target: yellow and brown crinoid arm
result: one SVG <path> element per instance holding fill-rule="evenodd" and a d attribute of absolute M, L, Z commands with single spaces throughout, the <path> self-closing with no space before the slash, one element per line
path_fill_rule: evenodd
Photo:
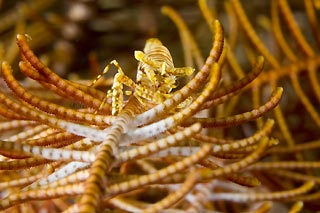
<path fill-rule="evenodd" d="M 46 79 L 47 83 L 54 85 L 58 88 L 63 92 L 69 94 L 70 99 L 74 100 L 74 101 L 82 103 L 87 106 L 97 109 L 101 106 L 101 100 L 92 96 L 77 88 L 73 85 L 60 77 L 49 68 L 40 61 L 30 48 L 25 36 L 20 34 L 16 35 L 16 40 L 19 47 L 21 57 L 25 61 L 36 71 L 42 76 Z M 106 114 L 110 112 L 110 106 L 107 104 L 105 104 L 103 110 Z"/>
<path fill-rule="evenodd" d="M 53 114 L 57 117 L 62 118 L 65 120 L 71 120 L 79 123 L 84 122 L 95 124 L 102 124 L 109 123 L 107 116 L 97 115 L 92 114 L 94 113 L 87 112 L 83 112 L 68 108 L 43 100 L 27 91 L 26 89 L 22 87 L 18 81 L 15 78 L 12 73 L 13 72 L 11 66 L 7 62 L 3 62 L 1 67 L 2 69 L 2 75 L 7 85 L 14 93 L 18 97 L 32 106 L 47 113 Z"/>

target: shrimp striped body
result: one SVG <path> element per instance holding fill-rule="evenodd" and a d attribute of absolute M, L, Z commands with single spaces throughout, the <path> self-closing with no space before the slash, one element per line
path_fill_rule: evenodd
<path fill-rule="evenodd" d="M 135 57 L 139 62 L 137 73 L 136 82 L 136 86 L 134 94 L 143 104 L 147 104 L 147 102 L 153 104 L 157 104 L 163 102 L 168 96 L 172 89 L 176 88 L 176 76 L 183 76 L 192 74 L 193 70 L 191 67 L 175 68 L 174 65 L 173 60 L 169 51 L 157 38 L 152 38 L 147 41 L 144 49 L 144 53 L 140 51 L 135 51 Z"/>
<path fill-rule="evenodd" d="M 193 68 L 187 67 L 175 68 L 174 65 L 173 60 L 169 51 L 161 42 L 161 41 L 155 38 L 147 39 L 147 41 L 143 51 L 135 51 L 135 57 L 139 62 L 137 70 L 136 81 L 135 82 L 125 75 L 119 64 L 116 61 L 110 62 L 118 68 L 118 72 L 115 76 L 112 88 L 108 93 L 112 100 L 112 114 L 114 115 L 120 113 L 123 107 L 123 84 L 133 89 L 133 94 L 145 108 L 161 103 L 169 97 L 172 89 L 176 88 L 176 78 L 179 76 L 187 76 L 193 74 Z"/>

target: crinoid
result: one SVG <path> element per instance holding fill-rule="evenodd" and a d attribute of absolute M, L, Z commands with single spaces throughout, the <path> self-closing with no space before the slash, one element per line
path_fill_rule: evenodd
<path fill-rule="evenodd" d="M 182 42 L 187 66 L 179 68 L 175 66 L 169 50 L 156 38 L 147 40 L 144 51 L 136 51 L 134 55 L 138 62 L 135 80 L 130 79 L 117 61 L 113 61 L 88 85 L 62 78 L 55 73 L 34 54 L 28 43 L 28 36 L 19 33 L 16 38 L 21 58 L 19 65 L 20 71 L 29 78 L 34 80 L 34 84 L 23 84 L 14 77 L 10 63 L 4 61 L 1 68 L 3 78 L 12 93 L 6 91 L 0 92 L 0 115 L 3 117 L 0 126 L 3 136 L 0 142 L 1 166 L 0 186 L 1 192 L 0 209 L 7 211 L 36 212 L 49 209 L 58 212 L 116 212 L 120 210 L 128 212 L 264 212 L 269 210 L 275 201 L 282 201 L 282 207 L 286 206 L 283 202 L 295 202 L 290 209 L 295 212 L 302 208 L 304 200 L 317 198 L 316 185 L 319 181 L 312 173 L 311 168 L 319 168 L 319 162 L 296 161 L 292 162 L 283 161 L 280 154 L 286 152 L 297 152 L 311 147 L 309 143 L 306 147 L 292 145 L 289 150 L 272 146 L 279 143 L 278 139 L 270 136 L 275 122 L 271 119 L 257 121 L 258 125 L 250 135 L 241 138 L 227 134 L 222 130 L 235 129 L 239 125 L 259 118 L 278 106 L 284 90 L 272 83 L 273 92 L 265 104 L 258 105 L 259 101 L 254 101 L 253 110 L 230 114 L 239 101 L 239 93 L 248 88 L 256 88 L 262 84 L 259 75 L 263 71 L 264 57 L 257 56 L 251 70 L 246 75 L 235 60 L 230 48 L 231 39 L 226 43 L 225 35 L 220 22 L 214 19 L 204 0 L 199 2 L 201 10 L 214 36 L 210 53 L 205 62 L 193 37 L 184 22 L 171 7 L 163 7 L 162 12 L 170 17 L 178 27 Z M 115 66 L 117 70 L 111 87 L 107 91 L 98 89 L 103 77 L 109 70 L 110 66 Z M 280 188 L 275 187 L 277 183 L 267 182 L 265 177 L 274 173 L 278 175 L 305 182 L 301 185 L 293 182 L 279 184 Z M 227 79 L 228 67 L 222 67 L 226 60 L 239 79 L 232 81 Z M 308 169 L 309 174 L 287 171 L 291 168 L 301 168 Z M 258 162 L 261 157 L 274 155 L 274 158 L 265 158 L 265 162 Z M 187 83 L 178 86 L 179 77 Z M 270 168 L 282 168 L 271 172 Z M 192 68 L 194 60 L 197 68 Z M 313 189 L 315 194 L 307 194 Z"/>

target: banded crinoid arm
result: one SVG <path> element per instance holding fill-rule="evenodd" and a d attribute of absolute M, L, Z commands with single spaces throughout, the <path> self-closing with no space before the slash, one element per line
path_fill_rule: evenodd
<path fill-rule="evenodd" d="M 47 125 L 45 125 L 39 124 L 24 131 L 10 136 L 3 139 L 5 141 L 14 141 L 18 142 L 29 139 L 35 136 L 35 138 L 37 134 L 40 134 L 48 130 L 49 129 Z M 50 135 L 50 132 L 49 133 Z"/>
<path fill-rule="evenodd" d="M 298 169 L 307 168 L 305 169 L 312 168 L 320 168 L 320 162 L 316 161 L 281 161 L 277 162 L 260 162 L 253 165 L 247 168 L 247 170 L 259 170 L 278 169 Z"/>
<path fill-rule="evenodd" d="M 228 193 L 212 193 L 208 195 L 208 199 L 212 201 L 222 200 L 226 200 L 234 202 L 255 202 L 269 200 L 283 200 L 298 196 L 306 193 L 312 189 L 315 185 L 313 181 L 309 181 L 297 188 L 289 190 L 276 192 L 264 193 L 234 193 L 236 192 Z"/>
<path fill-rule="evenodd" d="M 144 185 L 155 183 L 162 180 L 164 178 L 184 170 L 191 167 L 209 155 L 212 149 L 211 145 L 206 144 L 201 147 L 201 149 L 189 156 L 164 168 L 163 168 L 152 174 L 142 175 L 137 178 L 108 186 L 106 190 L 108 192 L 105 197 L 105 202 L 109 199 L 114 195 L 131 191 Z"/>
<path fill-rule="evenodd" d="M 57 118 L 53 116 L 37 110 L 36 109 L 32 109 L 22 104 L 16 102 L 12 100 L 2 93 L 0 91 L 0 102 L 5 105 L 9 108 L 16 113 L 23 115 L 24 115 L 30 119 L 43 123 L 56 128 L 63 129 L 68 132 L 72 133 L 76 135 L 86 137 L 91 139 L 94 141 L 100 142 L 104 140 L 107 134 L 107 133 L 102 130 L 98 129 L 86 125 L 74 124 L 76 123 L 66 121 L 62 119 Z"/>
<path fill-rule="evenodd" d="M 268 136 L 271 132 L 275 122 L 271 119 L 268 119 L 262 127 L 257 131 L 252 136 L 237 140 L 230 140 L 221 138 L 213 137 L 201 134 L 197 134 L 193 136 L 193 139 L 204 142 L 208 143 L 219 144 L 225 144 L 234 143 L 240 141 L 253 141 L 260 140 L 260 138 L 264 136 Z"/>
<path fill-rule="evenodd" d="M 57 132 L 46 136 L 33 139 L 28 139 L 30 140 L 24 141 L 28 144 L 33 145 L 43 146 L 56 147 L 56 148 L 61 147 L 72 144 L 78 141 L 84 137 L 77 136 L 71 133 L 65 132 Z"/>
<path fill-rule="evenodd" d="M 302 174 L 297 172 L 294 172 L 282 169 L 275 169 L 277 170 L 273 170 L 272 175 L 275 175 L 279 177 L 288 179 L 289 180 L 293 180 L 297 182 L 302 182 L 313 181 L 317 184 L 319 185 L 320 183 L 320 178 L 318 176 Z"/>
<path fill-rule="evenodd" d="M 223 167 L 212 170 L 205 174 L 202 178 L 204 178 L 204 179 L 222 176 L 228 174 L 235 173 L 252 164 L 262 157 L 268 146 L 268 142 L 269 144 L 270 142 L 274 145 L 278 143 L 278 141 L 271 139 L 266 138 L 268 137 L 263 137 L 260 141 L 259 145 L 256 150 L 255 150 L 250 154 L 244 158 L 236 162 L 226 165 L 223 166 Z M 218 150 L 213 150 L 216 151 L 220 151 Z"/>
<path fill-rule="evenodd" d="M 213 177 L 223 176 L 223 177 L 228 175 L 229 174 L 233 174 L 242 169 L 247 167 L 250 163 L 251 164 L 259 159 L 265 151 L 268 143 L 268 139 L 265 137 L 266 138 L 262 139 L 260 144 L 257 150 L 256 150 L 251 154 L 245 158 L 239 161 L 225 166 L 220 168 L 214 169 L 210 169 L 205 172 L 198 172 L 199 176 L 200 174 L 200 179 L 208 180 L 212 180 Z M 123 187 L 128 187 L 132 185 L 128 183 L 128 185 L 123 185 Z M 110 186 L 110 189 L 113 189 L 113 186 Z M 115 187 L 120 189 L 119 186 Z M 118 184 L 122 186 L 122 183 Z M 133 181 L 129 181 L 132 182 L 133 184 Z M 174 173 L 177 174 L 177 173 L 178 172 Z"/>
<path fill-rule="evenodd" d="M 295 145 L 297 146 L 291 147 L 281 146 L 275 147 L 267 152 L 269 153 L 267 154 L 290 154 L 305 151 L 316 149 L 319 149 L 320 147 L 320 139 L 318 140 L 312 141 L 301 144 Z"/>
<path fill-rule="evenodd" d="M 0 141 L 0 146 L 1 152 L 5 151 L 9 151 L 15 153 L 16 155 L 16 152 L 21 153 L 31 154 L 36 156 L 37 157 L 41 156 L 42 157 L 49 160 L 71 160 L 75 161 L 92 162 L 96 159 L 94 153 L 89 152 L 85 151 L 70 150 L 59 148 L 50 148 L 38 146 L 33 146 L 26 144 L 21 144 L 12 142 Z"/>
<path fill-rule="evenodd" d="M 51 172 L 46 172 L 48 171 L 46 169 L 45 172 L 44 172 L 33 175 L 32 174 L 28 176 L 26 175 L 25 177 L 16 179 L 12 179 L 9 181 L 0 182 L 0 190 L 3 191 L 7 188 L 12 187 L 16 187 L 23 186 L 29 184 L 46 175 L 48 175 L 44 173 L 49 173 L 52 172 L 49 168 L 48 170 Z"/>
<path fill-rule="evenodd" d="M 0 115 L 5 118 L 12 121 L 15 120 L 30 120 L 27 118 L 22 116 L 15 113 L 9 109 L 0 105 Z"/>
<path fill-rule="evenodd" d="M 297 213 L 302 211 L 304 204 L 302 201 L 298 201 L 294 203 L 291 207 L 288 212 L 291 213 Z"/>
<path fill-rule="evenodd" d="M 84 170 L 76 171 L 67 175 L 61 174 L 63 175 L 55 175 L 54 179 L 52 175 L 50 178 L 50 175 L 38 180 L 37 182 L 33 182 L 32 184 L 27 187 L 26 187 L 22 190 L 26 191 L 39 188 L 45 189 L 46 188 L 53 188 L 68 185 L 85 182 L 84 181 L 89 177 L 89 169 L 82 169 Z"/>
<path fill-rule="evenodd" d="M 103 141 L 106 135 L 103 131 L 86 125 L 77 124 L 72 122 L 67 121 L 63 119 L 56 118 L 54 115 L 50 115 L 46 113 L 33 108 L 28 107 L 28 106 L 21 103 L 16 102 L 12 100 L 4 94 L 0 92 L 0 102 L 13 112 L 20 115 L 32 120 L 42 122 L 40 123 L 46 124 L 55 128 L 63 129 L 67 131 L 76 135 L 90 138 L 95 141 L 100 142 L 98 141 Z M 4 62 L 2 67 L 6 72 L 10 68 L 8 64 Z M 106 116 L 97 116 L 104 119 L 105 119 L 106 123 L 110 122 L 110 117 Z M 87 120 L 90 120 L 94 117 L 89 116 L 85 116 Z M 103 137 L 99 139 L 99 135 Z"/>
<path fill-rule="evenodd" d="M 65 120 L 70 120 L 75 121 L 79 123 L 94 124 L 96 125 L 110 123 L 113 119 L 108 116 L 96 115 L 93 113 L 77 111 L 77 110 L 66 108 L 53 103 L 48 102 L 39 98 L 35 96 L 30 93 L 19 84 L 12 74 L 12 67 L 6 62 L 2 62 L 2 75 L 9 88 L 20 98 L 32 106 L 47 113 L 52 114 Z"/>
<path fill-rule="evenodd" d="M 237 125 L 260 117 L 271 110 L 275 108 L 279 103 L 281 99 L 283 92 L 283 88 L 279 87 L 274 90 L 268 102 L 256 109 L 247 112 L 232 116 L 230 116 L 223 118 L 191 118 L 184 123 L 186 126 L 190 123 L 196 122 L 200 122 L 204 127 L 225 127 Z"/>
<path fill-rule="evenodd" d="M 181 186 L 179 189 L 174 192 L 170 193 L 167 197 L 164 198 L 160 201 L 156 203 L 141 212 L 148 213 L 155 213 L 164 210 L 169 207 L 173 206 L 175 204 L 189 193 L 193 188 L 197 182 L 197 176 L 198 176 L 195 170 L 193 170 L 195 169 L 191 170 L 186 180 Z"/>
<path fill-rule="evenodd" d="M 264 137 L 269 135 L 274 125 L 274 120 L 269 119 L 264 125 L 261 129 L 251 136 L 243 139 L 235 140 L 226 140 L 198 134 L 191 136 L 195 140 L 200 143 L 213 143 L 213 149 L 211 154 L 218 157 L 220 156 L 224 156 L 229 153 L 230 154 L 238 153 L 242 155 L 246 155 L 256 149 L 255 143 L 256 144 Z M 161 150 L 161 151 L 154 155 L 155 157 L 178 156 L 187 156 L 199 150 L 199 147 L 195 146 L 184 146 L 180 143 L 179 146 L 175 146 L 169 147 L 165 150 Z M 274 142 L 271 141 L 267 146 L 273 146 Z M 126 152 L 134 152 L 132 151 L 123 151 Z M 119 156 L 123 155 L 120 152 Z M 136 148 L 140 150 L 140 147 Z M 187 129 L 185 127 L 184 131 Z"/>
<path fill-rule="evenodd" d="M 204 104 L 203 109 L 207 109 L 215 105 L 223 103 L 241 92 L 253 81 L 256 79 L 263 70 L 264 64 L 264 59 L 262 56 L 258 56 L 255 63 L 253 66 L 252 71 L 239 80 L 235 82 L 228 86 L 219 88 L 216 92 L 211 95 L 208 101 Z"/>
<path fill-rule="evenodd" d="M 24 61 L 20 61 L 19 64 L 20 71 L 25 75 L 41 84 L 44 87 L 48 89 L 62 97 L 69 99 L 69 95 L 68 95 L 67 91 L 62 90 L 58 87 L 57 87 L 53 84 L 47 82 L 46 78 L 36 71 L 28 62 Z M 99 99 L 103 99 L 105 97 L 105 93 L 99 90 L 95 89 L 93 84 L 92 83 L 88 86 L 74 82 L 66 80 L 64 80 L 73 85 L 77 88 L 90 95 Z"/>
<path fill-rule="evenodd" d="M 63 91 L 69 92 L 74 101 L 78 101 L 82 103 L 95 109 L 99 109 L 102 103 L 102 101 L 92 96 L 87 94 L 81 90 L 76 88 L 75 86 L 69 83 L 62 79 L 56 74 L 43 64 L 34 54 L 28 45 L 25 36 L 18 34 L 16 38 L 19 49 L 22 56 L 23 60 L 30 64 L 33 68 L 46 78 L 47 82 L 52 84 L 59 88 Z M 105 113 L 110 114 L 112 108 L 106 103 L 102 109 Z"/>
<path fill-rule="evenodd" d="M 3 170 L 13 170 L 24 169 L 37 166 L 46 164 L 51 162 L 50 160 L 35 158 L 26 158 L 24 159 L 20 159 L 8 161 L 0 161 L 0 169 Z"/>
<path fill-rule="evenodd" d="M 9 196 L 5 198 L 0 200 L 0 209 L 3 210 L 8 208 L 14 205 L 26 202 L 26 201 L 37 200 L 43 200 L 57 198 L 65 196 L 76 196 L 82 193 L 83 193 L 83 185 L 78 183 L 76 184 L 47 189 L 36 189 L 31 191 L 21 192 L 14 193 Z"/>
<path fill-rule="evenodd" d="M 130 150 L 121 152 L 115 156 L 117 160 L 116 162 L 117 164 L 123 162 L 137 158 L 140 158 L 144 156 L 148 156 L 152 154 L 168 148 L 175 145 L 185 139 L 195 134 L 201 130 L 201 125 L 197 124 L 195 124 L 182 130 L 172 135 L 170 135 L 162 139 L 157 140 L 157 141 L 146 144 L 146 145 L 131 149 Z"/>
<path fill-rule="evenodd" d="M 197 173 L 195 169 L 191 169 L 186 178 L 184 182 L 180 185 L 179 185 L 177 190 L 173 190 L 171 194 L 170 192 L 166 197 L 159 201 L 150 205 L 151 204 L 140 202 L 136 202 L 131 199 L 127 199 L 122 196 L 117 196 L 108 200 L 108 203 L 111 204 L 119 209 L 131 212 L 144 212 L 148 213 L 166 211 L 170 211 L 179 212 L 182 210 L 178 209 L 172 209 L 177 205 L 179 205 L 180 201 L 187 197 L 197 182 Z"/>

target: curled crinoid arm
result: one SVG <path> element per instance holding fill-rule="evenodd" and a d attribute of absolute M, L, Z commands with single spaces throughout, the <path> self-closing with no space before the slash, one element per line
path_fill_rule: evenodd
<path fill-rule="evenodd" d="M 269 201 L 265 201 L 267 202 L 262 202 L 261 205 L 260 205 L 256 208 L 253 209 L 252 213 L 262 213 L 270 211 L 273 206 L 273 203 Z"/>
<path fill-rule="evenodd" d="M 278 162 L 260 162 L 253 165 L 247 168 L 247 170 L 257 170 L 276 169 L 292 169 L 311 168 L 320 168 L 320 162 L 316 161 L 282 161 Z"/>
<path fill-rule="evenodd" d="M 314 186 L 315 185 L 313 181 L 309 181 L 297 188 L 285 191 L 276 192 L 264 193 L 234 193 L 236 192 L 228 193 L 216 193 L 212 194 L 209 196 L 209 200 L 228 200 L 234 202 L 250 202 L 268 200 L 277 200 L 286 199 L 300 195 L 304 194 L 311 190 Z"/>
<path fill-rule="evenodd" d="M 46 164 L 52 161 L 46 159 L 32 158 L 25 158 L 27 159 L 22 159 L 14 160 L 8 161 L 10 162 L 2 161 L 0 163 L 0 169 L 3 170 L 11 170 L 24 169 L 29 167 L 33 167 Z"/>
<path fill-rule="evenodd" d="M 140 157 L 147 156 L 160 151 L 174 145 L 188 137 L 189 137 L 198 132 L 201 130 L 201 125 L 197 124 L 195 124 L 186 129 L 185 127 L 185 129 L 174 134 L 164 138 L 137 148 L 126 151 L 120 153 L 116 156 L 117 162 L 115 163 L 120 163 L 128 160 L 132 160 L 138 157 Z"/>
<path fill-rule="evenodd" d="M 103 141 L 108 133 L 107 133 L 102 130 L 94 128 L 89 126 L 77 124 L 60 119 L 39 111 L 35 109 L 32 109 L 23 105 L 13 101 L 9 98 L 4 95 L 5 94 L 0 93 L 0 102 L 7 105 L 9 107 L 17 113 L 19 113 L 40 122 L 50 125 L 54 127 L 63 129 L 71 133 L 73 133 L 79 136 L 87 137 L 90 138 L 95 141 Z"/>
<path fill-rule="evenodd" d="M 66 196 L 74 196 L 78 195 L 83 192 L 83 185 L 81 184 L 74 184 L 72 185 L 62 186 L 54 188 L 48 189 L 36 189 L 24 192 L 21 192 L 10 194 L 10 196 L 0 200 L 0 209 L 2 210 L 14 205 L 17 203 L 21 203 L 32 200 L 40 200 L 49 199 Z"/>
<path fill-rule="evenodd" d="M 202 146 L 200 150 L 190 156 L 183 159 L 182 160 L 172 164 L 169 166 L 159 170 L 155 173 L 139 176 L 138 178 L 117 184 L 112 185 L 108 187 L 107 187 L 106 191 L 108 192 L 108 197 L 117 194 L 127 192 L 131 190 L 135 189 L 143 185 L 154 183 L 161 180 L 163 178 L 183 170 L 195 164 L 200 161 L 207 156 L 210 152 L 212 148 L 211 145 L 207 144 Z"/>
<path fill-rule="evenodd" d="M 57 94 L 61 97 L 68 98 L 68 94 L 64 91 L 61 90 L 54 85 L 47 82 L 46 78 L 36 71 L 29 63 L 29 62 L 24 61 L 20 61 L 19 64 L 20 71 L 25 75 L 30 78 L 37 81 L 38 82 L 45 88 L 50 89 L 48 90 L 52 91 Z"/>
<path fill-rule="evenodd" d="M 244 168 L 258 160 L 262 156 L 265 151 L 265 150 L 267 147 L 269 140 L 267 137 L 265 137 L 261 139 L 259 146 L 256 150 L 249 155 L 239 161 L 211 171 L 206 174 L 207 177 L 203 177 L 203 178 L 216 177 L 232 173 L 236 172 Z M 272 142 L 276 143 L 278 142 L 274 141 Z"/>
<path fill-rule="evenodd" d="M 6 121 L 0 122 L 0 132 L 2 132 L 6 131 L 23 127 L 32 126 L 38 125 L 37 124 L 37 122 L 29 120 L 13 120 L 9 121 Z"/>
<path fill-rule="evenodd" d="M 67 91 L 61 89 L 55 85 L 48 82 L 44 76 L 33 68 L 27 61 L 20 61 L 19 64 L 20 71 L 25 75 L 32 79 L 36 80 L 38 82 L 45 88 L 46 88 L 62 97 L 76 101 L 78 100 L 76 99 L 70 98 L 70 96 Z M 83 92 L 92 96 L 99 99 L 103 99 L 105 97 L 105 93 L 92 87 L 84 85 L 74 82 L 66 80 L 64 80 L 78 89 L 82 90 Z"/>
<path fill-rule="evenodd" d="M 11 187 L 15 187 L 22 186 L 29 184 L 44 176 L 44 174 L 43 173 L 39 173 L 35 175 L 32 175 L 25 177 L 17 179 L 13 179 L 9 181 L 1 182 L 0 183 L 0 190 L 3 191 L 7 188 Z"/>
<path fill-rule="evenodd" d="M 54 173 L 46 177 L 47 178 L 38 179 L 37 182 L 33 182 L 32 184 L 27 187 L 24 188 L 24 190 L 27 190 L 39 188 L 45 189 L 46 188 L 53 188 L 71 184 L 75 184 L 80 182 L 80 183 L 85 181 L 89 176 L 89 169 L 84 169 L 86 170 L 75 171 L 72 173 L 68 175 L 64 175 L 58 176 L 60 175 L 55 175 L 55 178 L 52 178 L 54 174 Z"/>
<path fill-rule="evenodd" d="M 264 63 L 264 58 L 260 56 L 261 57 L 258 57 L 254 66 L 253 67 L 251 72 L 239 80 L 229 86 L 220 88 L 214 93 L 210 96 L 209 100 L 206 102 L 202 108 L 205 109 L 212 107 L 214 105 L 224 102 L 230 98 L 235 96 L 235 95 L 239 93 L 248 85 L 259 76 L 263 69 Z"/>
<path fill-rule="evenodd" d="M 5 118 L 7 119 L 14 120 L 30 120 L 26 117 L 22 117 L 24 116 L 19 115 L 7 108 L 2 106 L 1 104 L 0 107 L 0 115 Z"/>
<path fill-rule="evenodd" d="M 147 204 L 143 205 L 145 204 L 141 202 L 137 202 L 132 199 L 125 198 L 124 196 L 117 196 L 113 198 L 109 200 L 108 199 L 108 204 L 111 204 L 112 206 L 127 212 L 142 212 L 142 208 L 143 206 L 147 206 Z"/>
<path fill-rule="evenodd" d="M 36 134 L 44 132 L 46 130 L 48 130 L 48 126 L 47 125 L 43 125 L 39 124 L 41 125 L 36 125 L 35 127 L 31 127 L 31 128 L 26 130 L 26 131 L 18 133 L 18 134 L 13 135 L 9 137 L 4 138 L 3 140 L 7 141 L 11 141 L 20 142 L 24 140 L 26 140 L 36 135 Z"/>
<path fill-rule="evenodd" d="M 317 26 L 318 26 L 318 22 L 316 14 L 316 8 L 315 4 L 311 1 L 310 0 L 306 0 L 305 2 L 305 6 L 308 19 L 310 25 L 312 30 L 313 35 L 317 43 L 317 44 L 319 48 L 320 42 L 320 36 L 319 30 Z"/>
<path fill-rule="evenodd" d="M 289 154 L 296 153 L 304 151 L 306 151 L 315 149 L 319 149 L 320 147 L 320 140 L 316 140 L 314 141 L 306 142 L 302 144 L 298 144 L 293 147 L 281 146 L 275 147 L 269 150 L 268 153 L 269 154 Z"/>
<path fill-rule="evenodd" d="M 237 140 L 228 140 L 216 138 L 204 135 L 198 134 L 194 135 L 193 138 L 203 142 L 217 144 L 228 144 L 226 146 L 239 143 L 239 148 L 244 147 L 250 146 L 258 141 L 263 137 L 268 135 L 271 131 L 274 125 L 274 120 L 270 119 L 268 119 L 262 128 L 258 130 L 255 134 L 249 137 L 243 139 Z"/>
<path fill-rule="evenodd" d="M 178 190 L 172 193 L 171 193 L 166 197 L 160 201 L 156 203 L 144 210 L 143 211 L 143 212 L 148 213 L 155 213 L 165 209 L 171 206 L 172 206 L 185 196 L 188 192 L 192 190 L 193 187 L 196 183 L 197 179 L 197 175 L 195 171 L 196 170 L 191 170 L 186 180 Z"/>
<path fill-rule="evenodd" d="M 189 122 L 199 122 L 205 127 L 224 127 L 241 124 L 241 123 L 249 121 L 257 118 L 261 116 L 267 112 L 271 110 L 279 104 L 283 91 L 282 87 L 278 87 L 271 95 L 270 100 L 265 104 L 261 106 L 257 109 L 255 109 L 251 111 L 236 115 L 232 116 L 229 116 L 225 118 L 192 118 L 186 121 L 185 123 L 187 126 Z"/>
<path fill-rule="evenodd" d="M 29 153 L 36 156 L 40 156 L 47 159 L 52 160 L 66 160 L 71 159 L 76 161 L 93 162 L 95 158 L 95 154 L 86 151 L 66 150 L 53 148 L 49 148 L 37 146 L 33 146 L 25 144 L 14 143 L 12 142 L 0 141 L 0 146 L 1 150 L 10 151 L 12 152 Z"/>
<path fill-rule="evenodd" d="M 20 52 L 27 62 L 29 62 L 31 66 L 41 74 L 44 75 L 48 82 L 55 85 L 61 89 L 62 90 L 69 92 L 75 98 L 79 101 L 83 103 L 96 109 L 100 108 L 101 102 L 100 100 L 89 95 L 78 89 L 72 85 L 62 79 L 56 74 L 53 72 L 40 61 L 34 54 L 28 45 L 28 44 L 24 36 L 18 33 L 17 38 L 17 43 L 19 47 L 20 51 Z M 103 109 L 106 113 L 110 112 L 110 106 L 107 103 Z"/>
<path fill-rule="evenodd" d="M 57 147 L 62 147 L 67 145 L 72 144 L 77 141 L 78 141 L 83 138 L 67 132 L 59 132 L 46 136 L 47 137 L 42 137 L 25 141 L 28 144 L 33 145 L 44 146 Z"/>
<path fill-rule="evenodd" d="M 31 105 L 41 110 L 55 115 L 65 119 L 70 119 L 74 121 L 81 122 L 87 122 L 97 124 L 97 122 L 101 122 L 105 123 L 104 120 L 108 123 L 108 118 L 100 115 L 95 115 L 92 113 L 76 111 L 76 110 L 66 108 L 53 103 L 50 103 L 39 98 L 33 95 L 24 89 L 17 81 L 12 74 L 12 70 L 9 64 L 3 61 L 2 66 L 2 73 L 5 81 L 12 91 L 19 97 Z"/>
<path fill-rule="evenodd" d="M 285 178 L 289 180 L 299 181 L 300 182 L 313 181 L 317 184 L 320 184 L 320 178 L 316 176 L 311 175 L 303 174 L 296 172 L 294 172 L 282 169 L 277 169 L 273 171 L 273 174 L 283 178 Z"/>
<path fill-rule="evenodd" d="M 289 210 L 288 213 L 296 213 L 300 212 L 303 208 L 304 205 L 302 201 L 298 201 L 296 202 L 295 202 Z"/>

